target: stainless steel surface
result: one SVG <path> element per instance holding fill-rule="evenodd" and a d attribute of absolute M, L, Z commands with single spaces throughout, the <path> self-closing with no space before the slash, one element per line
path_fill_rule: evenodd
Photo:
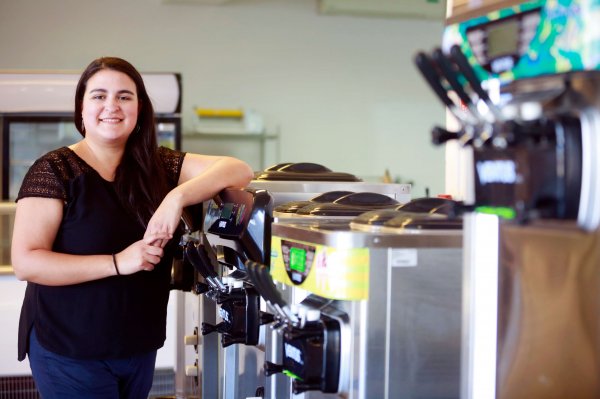
<path fill-rule="evenodd" d="M 407 202 L 411 199 L 411 188 L 410 184 L 369 183 L 363 182 L 329 182 L 307 181 L 272 181 L 254 180 L 248 185 L 251 187 L 264 189 L 270 192 L 273 197 L 275 206 L 291 201 L 306 200 L 326 192 L 333 191 L 346 190 L 356 192 L 373 192 L 387 195 L 402 203 Z"/>
<path fill-rule="evenodd" d="M 12 233 L 16 208 L 16 202 L 0 202 L 0 240 L 1 238 L 0 247 L 0 275 L 7 274 L 14 274 L 11 262 L 11 249 Z"/>
<path fill-rule="evenodd" d="M 224 365 L 223 387 L 224 391 L 222 398 L 227 399 L 234 399 L 250 397 L 254 397 L 258 386 L 264 387 L 264 383 L 265 377 L 263 372 L 264 356 L 264 338 L 262 338 L 258 346 L 236 345 L 232 345 L 223 349 Z M 264 336 L 265 328 L 261 327 L 261 336 Z"/>
<path fill-rule="evenodd" d="M 274 236 L 296 239 L 300 241 L 340 248 L 393 248 L 397 247 L 424 248 L 455 248 L 462 246 L 462 230 L 449 230 L 429 231 L 419 230 L 402 233 L 373 233 L 349 230 L 349 222 L 326 221 L 322 222 L 314 221 L 312 223 L 292 224 L 274 224 L 271 231 Z"/>
<path fill-rule="evenodd" d="M 265 387 L 265 397 L 273 399 L 284 399 L 290 397 L 288 378 L 280 374 L 265 378 L 263 367 L 264 361 L 270 359 L 274 362 L 282 356 L 277 349 L 277 334 L 268 326 L 261 326 L 261 342 L 255 347 L 238 344 L 223 349 L 217 334 L 204 335 L 203 342 L 198 349 L 201 394 L 203 398 L 219 398 L 234 399 L 254 396 L 257 387 Z M 249 186 L 258 189 L 266 189 L 274 197 L 274 205 L 298 199 L 305 200 L 325 192 L 345 189 L 358 192 L 370 191 L 387 195 L 402 203 L 410 200 L 410 184 L 387 184 L 344 182 L 264 182 L 255 180 Z M 220 321 L 214 302 L 200 296 L 200 311 L 197 322 L 199 329 L 202 322 L 216 324 Z M 211 245 L 217 245 L 221 242 L 215 237 L 211 237 Z M 261 309 L 266 310 L 266 304 L 261 299 Z M 347 227 L 348 219 L 344 219 Z M 291 288 L 286 294 L 291 294 Z"/>
<path fill-rule="evenodd" d="M 222 398 L 223 392 L 223 388 L 220 383 L 224 379 L 223 363 L 223 359 L 221 351 L 221 345 L 218 334 L 212 334 L 203 336 L 202 343 L 198 348 L 199 384 L 200 386 L 200 398 Z M 202 321 L 213 324 L 217 324 L 217 315 L 215 303 L 203 295 L 198 297 L 200 309 L 197 321 L 200 327 Z"/>
<path fill-rule="evenodd" d="M 338 398 L 355 399 L 380 398 L 458 398 L 460 385 L 460 351 L 462 263 L 462 235 L 460 231 L 428 232 L 389 234 L 349 231 L 346 223 L 327 222 L 311 225 L 273 224 L 273 236 L 299 242 L 323 245 L 337 249 L 358 248 L 369 248 L 369 294 L 367 300 L 353 301 L 328 300 L 328 306 L 320 308 L 324 314 L 333 313 L 348 320 L 347 331 L 342 340 L 343 366 L 341 371 L 340 392 L 333 394 L 311 391 L 295 396 L 289 387 L 285 398 L 326 399 Z M 301 288 L 285 286 L 285 295 L 295 303 L 308 304 L 327 300 L 308 293 Z M 407 254 L 415 261 L 405 262 Z"/>

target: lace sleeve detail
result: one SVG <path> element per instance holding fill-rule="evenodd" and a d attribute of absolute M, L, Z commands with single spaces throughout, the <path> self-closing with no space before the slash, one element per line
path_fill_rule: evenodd
<path fill-rule="evenodd" d="M 36 197 L 53 198 L 67 200 L 67 196 L 65 187 L 50 159 L 46 157 L 37 160 L 31 167 L 24 178 L 17 197 L 17 201 L 26 197 Z"/>
<path fill-rule="evenodd" d="M 180 151 L 174 150 L 164 147 L 159 147 L 158 152 L 160 158 L 164 166 L 167 177 L 169 181 L 173 186 L 177 186 L 179 179 L 181 171 L 184 158 L 186 153 Z"/>

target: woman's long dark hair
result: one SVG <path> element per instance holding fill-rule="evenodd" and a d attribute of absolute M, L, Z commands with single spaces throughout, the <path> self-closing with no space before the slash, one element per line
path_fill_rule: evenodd
<path fill-rule="evenodd" d="M 83 100 L 88 80 L 97 72 L 108 69 L 124 73 L 132 79 L 136 86 L 139 105 L 139 110 L 137 124 L 127 141 L 122 160 L 116 171 L 114 182 L 117 194 L 125 208 L 145 226 L 168 191 L 166 177 L 162 162 L 158 154 L 154 112 L 153 108 L 141 75 L 130 63 L 122 59 L 114 57 L 102 57 L 91 62 L 82 74 L 76 87 L 74 116 L 76 129 L 85 137 L 85 132 L 83 128 L 82 115 Z"/>

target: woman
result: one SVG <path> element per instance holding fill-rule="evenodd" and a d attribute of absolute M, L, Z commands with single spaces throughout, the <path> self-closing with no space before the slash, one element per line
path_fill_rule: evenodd
<path fill-rule="evenodd" d="M 234 158 L 189 154 L 157 147 L 153 108 L 140 75 L 132 65 L 120 58 L 100 58 L 92 62 L 83 73 L 76 88 L 75 105 L 75 125 L 84 138 L 74 145 L 57 149 L 41 157 L 30 169 L 19 191 L 12 243 L 12 263 L 17 278 L 28 281 L 19 328 L 19 360 L 28 354 L 33 376 L 43 398 L 146 398 L 151 387 L 157 349 L 164 344 L 172 253 L 178 242 L 177 231 L 183 208 L 207 200 L 226 187 L 248 185 L 253 173 L 248 165 Z"/>

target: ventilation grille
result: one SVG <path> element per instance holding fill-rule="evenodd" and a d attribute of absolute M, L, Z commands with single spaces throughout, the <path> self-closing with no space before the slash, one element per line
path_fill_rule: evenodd
<path fill-rule="evenodd" d="M 2 376 L 0 379 L 0 399 L 40 399 L 41 397 L 37 391 L 32 376 Z M 156 398 L 175 395 L 175 375 L 173 369 L 156 369 L 154 376 L 153 385 L 149 397 Z"/>
<path fill-rule="evenodd" d="M 12 377 L 0 377 L 0 399 L 39 399 L 40 395 L 38 393 L 33 380 L 31 376 L 26 376 Z"/>

